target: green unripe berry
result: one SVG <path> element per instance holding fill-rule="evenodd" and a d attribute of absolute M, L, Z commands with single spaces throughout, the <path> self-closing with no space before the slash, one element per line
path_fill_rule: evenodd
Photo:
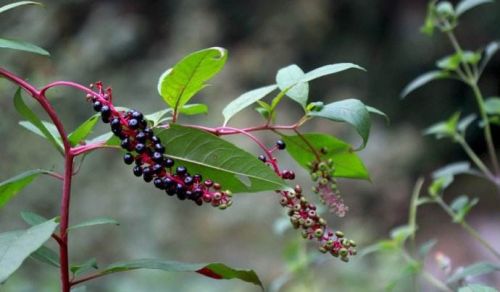
<path fill-rule="evenodd" d="M 316 238 L 320 238 L 323 234 L 324 233 L 323 229 L 319 228 L 318 228 L 314 231 L 314 235 Z"/>
<path fill-rule="evenodd" d="M 322 253 L 326 253 L 327 251 L 327 249 L 325 247 L 321 246 L 317 249 Z"/>
<path fill-rule="evenodd" d="M 355 247 L 356 247 L 356 242 L 353 240 L 349 240 L 350 246 Z"/>
<path fill-rule="evenodd" d="M 348 261 L 349 263 L 349 258 L 347 257 L 341 257 L 341 259 L 342 261 L 347 263 Z"/>
<path fill-rule="evenodd" d="M 348 250 L 345 248 L 341 248 L 339 251 L 339 255 L 342 257 L 347 257 L 348 255 Z"/>
<path fill-rule="evenodd" d="M 343 238 L 344 237 L 344 233 L 341 231 L 336 231 L 335 234 L 338 238 Z"/>

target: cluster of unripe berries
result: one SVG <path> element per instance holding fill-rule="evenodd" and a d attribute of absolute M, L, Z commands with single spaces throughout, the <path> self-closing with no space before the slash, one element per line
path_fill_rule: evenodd
<path fill-rule="evenodd" d="M 298 184 L 294 189 L 294 191 L 280 191 L 281 196 L 280 200 L 280 204 L 288 209 L 288 214 L 291 223 L 295 229 L 302 229 L 302 236 L 307 239 L 311 240 L 315 239 L 320 242 L 319 250 L 323 253 L 329 253 L 335 257 L 339 257 L 345 262 L 349 261 L 349 256 L 356 254 L 356 243 L 352 240 L 347 239 L 341 231 L 334 232 L 328 229 L 326 225 L 326 221 L 317 214 L 316 206 L 308 202 L 306 198 L 302 194 L 302 189 Z"/>
<path fill-rule="evenodd" d="M 121 141 L 120 146 L 127 151 L 123 158 L 124 162 L 129 165 L 134 164 L 133 174 L 138 177 L 142 177 L 146 183 L 153 182 L 156 188 L 163 190 L 170 196 L 176 195 L 180 200 L 191 200 L 198 204 L 208 203 L 223 210 L 232 204 L 230 191 L 223 191 L 220 184 L 208 179 L 204 180 L 200 174 L 191 175 L 185 166 L 179 165 L 171 158 L 165 155 L 165 148 L 158 137 L 152 131 L 142 113 L 134 110 L 118 111 L 113 107 L 110 88 L 104 91 L 101 83 L 97 83 L 93 86 L 97 89 L 98 95 L 88 95 L 88 99 L 93 103 L 94 110 L 100 112 L 103 123 L 109 123 L 112 131 Z"/>
<path fill-rule="evenodd" d="M 325 161 L 313 161 L 308 164 L 312 180 L 316 182 L 316 184 L 313 188 L 313 192 L 319 195 L 321 203 L 329 207 L 331 212 L 336 214 L 342 218 L 348 210 L 348 208 L 345 204 L 339 192 L 336 179 L 332 175 L 335 170 L 334 164 L 332 158 Z M 323 148 L 320 150 L 323 154 L 327 153 L 327 149 Z"/>
<path fill-rule="evenodd" d="M 289 180 L 293 180 L 295 179 L 295 175 L 294 171 L 290 170 L 284 170 L 278 175 L 280 175 L 282 179 Z M 271 150 L 276 150 L 274 149 L 280 150 L 284 150 L 286 147 L 286 145 L 284 141 L 282 140 L 278 140 L 277 139 L 276 144 Z M 258 159 L 265 163 L 269 162 L 265 155 L 260 155 L 259 154 Z M 274 159 L 276 158 L 272 158 L 270 159 Z"/>

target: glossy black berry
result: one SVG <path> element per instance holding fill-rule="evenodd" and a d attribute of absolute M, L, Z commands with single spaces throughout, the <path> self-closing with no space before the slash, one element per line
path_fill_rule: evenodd
<path fill-rule="evenodd" d="M 203 194 L 203 192 L 201 188 L 197 188 L 192 191 L 192 196 L 190 197 L 194 200 L 198 200 Z"/>
<path fill-rule="evenodd" d="M 128 122 L 128 127 L 132 129 L 137 129 L 139 125 L 139 121 L 136 119 L 130 119 Z"/>
<path fill-rule="evenodd" d="M 258 159 L 265 163 L 267 160 L 265 156 L 264 155 L 260 155 L 259 154 Z"/>
<path fill-rule="evenodd" d="M 135 137 L 136 140 L 141 143 L 145 143 L 146 142 L 146 138 L 147 138 L 145 133 L 142 131 L 141 131 L 137 133 Z"/>
<path fill-rule="evenodd" d="M 159 139 L 158 137 L 153 135 L 152 137 L 151 135 L 151 141 L 155 143 L 161 143 L 160 137 Z"/>
<path fill-rule="evenodd" d="M 125 163 L 129 165 L 133 163 L 135 159 L 133 155 L 130 153 L 126 153 L 123 158 Z"/>
<path fill-rule="evenodd" d="M 143 171 L 141 167 L 139 166 L 135 166 L 133 169 L 133 171 L 134 175 L 138 177 L 142 175 Z"/>
<path fill-rule="evenodd" d="M 139 121 L 143 119 L 143 115 L 142 113 L 137 111 L 133 111 L 131 115 L 132 117 L 133 118 L 139 120 Z"/>
<path fill-rule="evenodd" d="M 165 189 L 167 189 L 172 187 L 176 184 L 175 183 L 171 178 L 167 177 L 163 178 L 163 181 Z"/>
<path fill-rule="evenodd" d="M 93 107 L 95 111 L 99 112 L 100 111 L 102 107 L 102 103 L 99 101 L 94 101 L 93 103 Z"/>
<path fill-rule="evenodd" d="M 153 135 L 153 131 L 149 128 L 146 127 L 143 131 L 146 136 L 146 137 L 151 138 Z"/>
<path fill-rule="evenodd" d="M 160 189 L 164 189 L 165 187 L 162 179 L 160 178 L 156 178 L 153 180 L 153 184 L 156 185 L 154 186 Z"/>
<path fill-rule="evenodd" d="M 116 117 L 114 118 L 110 121 L 110 125 L 112 130 L 121 130 L 121 122 L 119 118 Z"/>
<path fill-rule="evenodd" d="M 282 150 L 286 148 L 286 145 L 284 141 L 280 140 L 279 139 L 276 143 L 277 148 L 280 150 Z"/>
<path fill-rule="evenodd" d="M 164 167 L 160 164 L 154 164 L 152 167 L 152 171 L 156 174 L 160 174 L 162 172 L 163 168 Z"/>
<path fill-rule="evenodd" d="M 181 176 L 186 174 L 187 173 L 187 169 L 183 166 L 179 166 L 178 168 L 177 166 L 176 173 L 176 174 Z"/>
<path fill-rule="evenodd" d="M 163 161 L 163 154 L 162 154 L 159 152 L 154 152 L 152 156 L 153 161 L 157 162 L 158 163 L 162 163 Z"/>
<path fill-rule="evenodd" d="M 166 188 L 166 193 L 170 196 L 171 196 L 175 195 L 176 191 L 175 186 L 170 186 L 172 187 Z"/>
<path fill-rule="evenodd" d="M 101 108 L 100 113 L 101 111 L 101 116 L 102 120 L 104 123 L 108 123 L 111 115 L 111 111 L 109 106 L 105 105 L 104 104 Z"/>
<path fill-rule="evenodd" d="M 122 138 L 121 144 L 120 144 L 122 148 L 126 150 L 130 150 L 131 146 L 130 141 L 128 138 L 124 138 L 123 140 Z"/>
<path fill-rule="evenodd" d="M 178 197 L 179 199 L 184 200 L 186 197 L 186 191 L 185 187 L 181 184 L 177 184 L 175 189 Z"/>
<path fill-rule="evenodd" d="M 193 177 L 189 176 L 186 176 L 184 179 L 184 181 L 185 185 L 189 186 L 193 184 L 194 180 L 193 182 Z"/>
<path fill-rule="evenodd" d="M 138 153 L 140 153 L 140 154 L 145 152 L 146 148 L 146 145 L 142 143 L 137 143 L 135 147 L 135 151 Z"/>
<path fill-rule="evenodd" d="M 168 168 L 169 168 L 173 167 L 174 163 L 174 160 L 170 158 L 167 158 L 165 162 L 165 166 Z"/>
<path fill-rule="evenodd" d="M 153 172 L 151 168 L 149 167 L 144 167 L 143 172 L 143 177 L 144 181 L 149 182 L 153 179 Z"/>
<path fill-rule="evenodd" d="M 157 144 L 154 144 L 154 147 L 155 151 L 162 153 L 166 152 L 165 151 L 165 147 L 161 144 L 159 143 L 155 143 Z"/>

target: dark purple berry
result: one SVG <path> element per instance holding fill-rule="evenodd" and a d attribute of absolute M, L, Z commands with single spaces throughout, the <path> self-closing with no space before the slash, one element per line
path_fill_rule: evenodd
<path fill-rule="evenodd" d="M 150 128 L 146 128 L 142 131 L 145 133 L 146 137 L 151 138 L 153 136 L 153 132 Z"/>
<path fill-rule="evenodd" d="M 111 110 L 109 106 L 105 105 L 104 104 L 101 108 L 100 113 L 101 111 L 101 116 L 102 120 L 104 123 L 108 123 L 111 115 Z"/>
<path fill-rule="evenodd" d="M 154 152 L 152 156 L 153 161 L 157 162 L 158 163 L 162 163 L 163 161 L 163 154 L 162 154 L 159 152 Z"/>
<path fill-rule="evenodd" d="M 184 179 L 184 181 L 185 185 L 189 186 L 193 184 L 193 182 L 194 182 L 192 177 L 190 176 L 186 176 Z"/>
<path fill-rule="evenodd" d="M 143 171 L 141 167 L 139 166 L 135 166 L 133 169 L 133 171 L 134 175 L 138 177 L 142 175 Z"/>
<path fill-rule="evenodd" d="M 143 164 L 142 161 L 142 157 L 140 156 L 136 156 L 135 159 L 135 164 L 141 166 Z"/>
<path fill-rule="evenodd" d="M 265 163 L 267 160 L 265 156 L 264 155 L 260 155 L 259 154 L 258 159 Z"/>
<path fill-rule="evenodd" d="M 123 158 L 125 163 L 129 165 L 133 163 L 135 159 L 133 155 L 130 153 L 126 153 Z"/>
<path fill-rule="evenodd" d="M 152 167 L 152 171 L 156 174 L 160 174 L 162 172 L 163 168 L 161 164 L 154 164 Z"/>
<path fill-rule="evenodd" d="M 176 174 L 182 176 L 186 174 L 187 173 L 187 169 L 183 166 L 179 166 L 178 168 L 177 166 L 176 173 Z"/>
<path fill-rule="evenodd" d="M 128 138 L 124 138 L 123 140 L 122 138 L 121 144 L 120 144 L 122 148 L 126 150 L 130 150 L 131 146 L 130 141 Z"/>
<path fill-rule="evenodd" d="M 146 138 L 147 138 L 145 133 L 142 131 L 141 131 L 137 133 L 135 137 L 136 140 L 141 143 L 145 143 L 146 142 Z"/>
<path fill-rule="evenodd" d="M 143 170 L 143 178 L 145 182 L 150 182 L 153 178 L 153 172 L 151 168 L 149 167 L 144 167 Z"/>
<path fill-rule="evenodd" d="M 198 183 L 202 181 L 202 176 L 200 174 L 197 174 L 193 175 L 193 178 L 194 182 Z"/>
<path fill-rule="evenodd" d="M 172 187 L 166 188 L 166 193 L 170 196 L 171 196 L 175 195 L 176 191 L 175 186 L 170 186 Z"/>
<path fill-rule="evenodd" d="M 176 184 L 175 183 L 171 178 L 167 177 L 163 178 L 163 181 L 165 189 L 167 189 L 172 187 Z"/>
<path fill-rule="evenodd" d="M 132 117 L 133 118 L 139 120 L 139 121 L 143 119 L 143 115 L 142 113 L 137 111 L 133 111 L 131 115 Z"/>
<path fill-rule="evenodd" d="M 175 189 L 178 197 L 180 200 L 184 200 L 186 197 L 186 191 L 185 187 L 181 184 L 177 184 Z"/>
<path fill-rule="evenodd" d="M 158 137 L 153 135 L 152 137 L 151 135 L 151 141 L 155 143 L 161 143 L 160 137 L 159 139 Z"/>
<path fill-rule="evenodd" d="M 100 111 L 102 107 L 102 103 L 99 101 L 94 101 L 93 103 L 93 107 L 95 111 L 99 112 Z"/>
<path fill-rule="evenodd" d="M 284 141 L 280 140 L 279 139 L 276 143 L 277 148 L 280 150 L 282 150 L 286 148 L 286 145 Z"/>
<path fill-rule="evenodd" d="M 161 144 L 159 143 L 155 143 L 157 144 L 154 144 L 154 147 L 155 151 L 162 153 L 166 152 L 165 151 L 165 147 Z"/>
<path fill-rule="evenodd" d="M 164 184 L 162 179 L 160 178 L 155 178 L 153 182 L 153 183 L 155 186 L 156 187 L 160 189 L 164 189 Z"/>
<path fill-rule="evenodd" d="M 114 118 L 110 121 L 110 125 L 112 130 L 121 130 L 121 122 L 119 118 L 116 117 Z"/>
<path fill-rule="evenodd" d="M 145 144 L 141 143 L 137 143 L 135 147 L 135 151 L 138 153 L 144 153 L 146 149 L 146 148 Z"/>
<path fill-rule="evenodd" d="M 167 158 L 165 162 L 165 166 L 168 168 L 169 168 L 173 167 L 174 163 L 174 160 L 170 158 Z"/>
<path fill-rule="evenodd" d="M 139 121 L 136 119 L 130 119 L 128 122 L 128 127 L 132 129 L 137 129 L 139 125 Z"/>
<path fill-rule="evenodd" d="M 197 188 L 192 191 L 192 196 L 191 196 L 193 200 L 198 200 L 203 194 L 203 192 L 201 188 Z"/>

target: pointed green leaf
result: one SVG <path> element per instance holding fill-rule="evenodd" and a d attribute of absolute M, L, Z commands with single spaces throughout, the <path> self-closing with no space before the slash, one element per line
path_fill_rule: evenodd
<path fill-rule="evenodd" d="M 305 74 L 301 68 L 294 64 L 283 68 L 278 71 L 276 77 L 276 82 L 278 86 L 281 91 L 287 91 L 286 94 L 288 96 L 292 99 L 297 102 L 304 108 L 306 106 L 309 93 L 309 86 L 307 82 L 301 82 L 301 80 L 305 78 Z"/>
<path fill-rule="evenodd" d="M 461 162 L 457 162 L 449 164 L 434 171 L 432 174 L 433 179 L 437 179 L 442 177 L 451 176 L 455 176 L 459 174 L 470 174 L 471 172 L 471 166 L 469 162 L 467 161 L 463 161 Z"/>
<path fill-rule="evenodd" d="M 220 280 L 224 279 L 228 280 L 233 279 L 237 279 L 257 285 L 263 289 L 262 283 L 256 273 L 252 270 L 238 270 L 221 263 L 211 263 L 207 264 L 203 263 L 185 263 L 173 261 L 166 261 L 155 259 L 138 259 L 140 260 L 125 261 L 112 264 L 102 271 L 103 274 L 107 274 L 140 269 L 155 269 L 170 272 L 195 272 L 211 278 Z"/>
<path fill-rule="evenodd" d="M 70 270 L 74 277 L 79 277 L 77 276 L 83 275 L 93 270 L 97 270 L 99 268 L 97 262 L 95 258 L 91 258 L 82 264 L 78 265 L 71 265 Z"/>
<path fill-rule="evenodd" d="M 36 5 L 43 6 L 41 3 L 32 1 L 18 1 L 20 2 L 16 2 L 4 5 L 5 6 L 0 7 L 0 13 L 3 13 L 7 11 L 15 8 L 20 6 L 27 5 Z"/>
<path fill-rule="evenodd" d="M 404 225 L 395 228 L 391 230 L 390 235 L 391 238 L 395 241 L 400 244 L 404 243 L 408 238 L 409 237 L 416 232 L 416 228 L 414 226 Z"/>
<path fill-rule="evenodd" d="M 498 290 L 494 288 L 486 286 L 479 284 L 469 284 L 469 285 L 459 288 L 458 292 L 498 292 Z"/>
<path fill-rule="evenodd" d="M 371 124 L 369 113 L 364 104 L 360 101 L 356 99 L 347 99 L 340 101 L 331 103 L 324 106 L 321 110 L 308 113 L 308 116 L 325 118 L 337 122 L 346 122 L 354 127 L 363 140 L 362 145 L 357 150 L 363 149 L 366 145 L 369 136 Z"/>
<path fill-rule="evenodd" d="M 415 90 L 430 82 L 431 81 L 446 78 L 450 76 L 449 72 L 443 71 L 439 71 L 435 70 L 437 71 L 431 71 L 423 74 L 418 77 L 408 84 L 403 90 L 401 94 L 401 98 L 404 98 L 409 94 Z"/>
<path fill-rule="evenodd" d="M 457 125 L 457 130 L 464 136 L 465 133 L 468 127 L 476 120 L 477 116 L 474 114 L 469 114 L 469 115 L 461 119 L 460 120 Z"/>
<path fill-rule="evenodd" d="M 45 170 L 37 169 L 33 170 L 27 171 L 16 176 L 8 179 L 0 183 L 0 209 L 4 206 L 20 191 L 34 180 L 39 175 L 46 172 Z"/>
<path fill-rule="evenodd" d="M 424 243 L 419 247 L 418 254 L 421 259 L 425 259 L 429 253 L 432 248 L 437 244 L 437 240 L 433 239 L 429 240 Z"/>
<path fill-rule="evenodd" d="M 176 162 L 176 166 L 183 165 L 187 167 L 192 174 L 199 173 L 205 177 L 221 183 L 223 188 L 231 190 L 233 193 L 244 192 L 257 192 L 261 191 L 282 189 L 285 183 L 275 174 L 273 170 L 264 164 L 253 155 L 216 136 L 197 129 L 172 124 L 169 129 L 161 129 L 154 133 L 165 143 L 166 149 L 166 155 L 173 158 Z"/>
<path fill-rule="evenodd" d="M 167 70 L 160 78 L 158 87 L 160 94 L 169 106 L 175 109 L 182 107 L 185 104 L 199 91 L 207 85 L 204 83 L 210 79 L 222 69 L 227 59 L 227 52 L 224 48 L 214 47 L 195 52 L 185 57 L 180 61 L 171 69 Z"/>
<path fill-rule="evenodd" d="M 481 74 L 484 70 L 486 66 L 493 56 L 498 50 L 500 47 L 500 42 L 496 41 L 489 43 L 485 48 L 483 53 L 483 57 L 480 63 L 479 68 L 479 74 Z"/>
<path fill-rule="evenodd" d="M 183 106 L 180 110 L 180 113 L 187 115 L 191 115 L 206 114 L 208 113 L 208 106 L 205 104 L 201 104 L 198 103 L 194 104 L 187 104 Z"/>
<path fill-rule="evenodd" d="M 115 220 L 110 218 L 100 217 L 101 218 L 96 218 L 77 224 L 69 227 L 68 230 L 72 230 L 81 228 L 85 227 L 89 227 L 97 225 L 109 224 L 116 225 L 120 225 L 118 224 L 120 223 Z"/>
<path fill-rule="evenodd" d="M 58 146 L 58 149 L 63 149 L 63 145 L 59 134 L 55 125 L 49 122 L 41 120 L 41 121 L 43 125 L 54 139 Z M 42 131 L 36 126 L 32 123 L 28 121 L 21 121 L 20 120 L 19 125 L 29 131 L 45 139 L 48 139 Z"/>
<path fill-rule="evenodd" d="M 99 114 L 95 114 L 88 119 L 84 122 L 76 129 L 71 133 L 68 135 L 68 139 L 70 142 L 72 146 L 78 145 L 81 142 L 85 140 L 92 131 L 98 121 L 100 116 Z"/>
<path fill-rule="evenodd" d="M 500 97 L 491 97 L 486 100 L 484 104 L 484 108 L 486 112 L 487 113 L 491 115 L 500 115 Z"/>
<path fill-rule="evenodd" d="M 351 145 L 341 140 L 329 135 L 317 133 L 306 133 L 301 136 L 307 140 L 308 144 L 299 136 L 289 136 L 283 135 L 282 138 L 287 145 L 286 150 L 295 161 L 304 168 L 309 170 L 308 163 L 317 159 L 309 145 L 313 147 L 315 152 L 319 153 L 322 161 L 333 160 L 335 169 L 332 175 L 335 177 L 369 180 L 369 175 L 367 170 L 359 156 L 353 151 Z M 320 151 L 322 148 L 327 149 L 326 155 Z"/>
<path fill-rule="evenodd" d="M 58 268 L 60 267 L 60 261 L 58 253 L 57 253 L 51 249 L 46 247 L 47 246 L 42 246 L 37 250 L 31 254 L 31 258 L 41 262 L 52 266 Z"/>
<path fill-rule="evenodd" d="M 33 44 L 27 42 L 15 40 L 0 38 L 0 48 L 10 49 L 28 52 L 46 56 L 50 56 L 50 53 L 43 49 Z"/>
<path fill-rule="evenodd" d="M 162 110 L 146 115 L 145 114 L 145 119 L 152 122 L 153 126 L 154 128 L 162 122 L 168 119 L 169 118 L 166 119 L 164 118 L 167 114 L 172 112 L 173 111 L 171 108 L 167 108 L 167 109 Z"/>
<path fill-rule="evenodd" d="M 454 211 L 453 221 L 457 223 L 460 223 L 464 221 L 465 217 L 470 211 L 478 202 L 479 200 L 476 198 L 470 200 L 468 196 L 464 195 L 462 195 L 452 200 L 454 201 L 450 204 L 450 208 Z"/>
<path fill-rule="evenodd" d="M 333 74 L 341 72 L 350 69 L 357 69 L 361 70 L 366 71 L 365 69 L 355 64 L 351 63 L 338 63 L 336 64 L 332 64 L 323 66 L 315 69 L 306 73 L 304 77 L 301 81 L 302 82 L 307 82 L 324 76 Z"/>
<path fill-rule="evenodd" d="M 277 85 L 269 85 L 264 87 L 258 88 L 247 92 L 241 95 L 226 106 L 223 110 L 223 115 L 225 119 L 224 124 L 227 124 L 230 119 L 236 114 L 247 107 L 263 98 L 277 88 Z"/>
<path fill-rule="evenodd" d="M 460 117 L 460 112 L 455 112 L 448 120 L 441 122 L 437 123 L 433 125 L 425 130 L 424 131 L 424 135 L 434 135 L 439 139 L 447 137 L 448 138 L 453 138 L 455 135 L 457 131 L 458 124 Z"/>
<path fill-rule="evenodd" d="M 459 269 L 452 274 L 447 280 L 448 283 L 453 283 L 461 280 L 467 277 L 472 277 L 487 274 L 498 271 L 500 271 L 500 265 L 492 263 L 484 262 L 480 262 L 464 267 L 463 269 Z"/>
<path fill-rule="evenodd" d="M 456 15 L 459 16 L 471 9 L 480 5 L 488 3 L 492 3 L 495 1 L 491 0 L 463 0 L 459 2 L 456 7 Z"/>
<path fill-rule="evenodd" d="M 376 108 L 370 106 L 366 106 L 366 109 L 371 113 L 376 114 L 385 118 L 387 124 L 391 123 L 390 122 L 390 120 L 387 114 L 386 114 L 380 110 Z"/>
<path fill-rule="evenodd" d="M 14 231 L 0 234 L 0 283 L 4 282 L 11 275 L 20 267 L 24 260 L 43 245 L 52 235 L 58 225 L 54 218 L 41 224 L 33 226 L 26 230 Z"/>
<path fill-rule="evenodd" d="M 428 2 L 426 16 L 424 24 L 420 29 L 421 33 L 422 33 L 428 36 L 432 36 L 435 28 L 436 12 L 436 4 L 437 0 L 433 0 Z"/>
<path fill-rule="evenodd" d="M 32 226 L 40 224 L 44 222 L 48 221 L 48 219 L 42 216 L 32 212 L 21 212 L 21 216 L 23 220 L 24 221 L 28 224 Z"/>
<path fill-rule="evenodd" d="M 22 90 L 18 89 L 14 97 L 14 104 L 17 111 L 40 131 L 43 135 L 45 137 L 49 140 L 60 153 L 63 154 L 63 150 L 55 135 L 49 131 L 45 125 L 36 115 L 24 102 L 21 95 L 21 91 Z"/>

